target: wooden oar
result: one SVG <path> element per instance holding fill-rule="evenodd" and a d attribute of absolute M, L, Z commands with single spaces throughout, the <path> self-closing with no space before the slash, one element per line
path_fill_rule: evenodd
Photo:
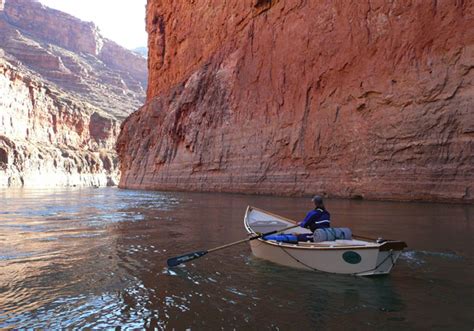
<path fill-rule="evenodd" d="M 379 239 L 381 238 L 376 239 L 378 238 L 373 238 L 369 237 L 361 236 L 353 234 L 352 235 L 353 237 L 367 240 L 376 241 Z"/>
<path fill-rule="evenodd" d="M 279 230 L 272 231 L 267 233 L 261 234 L 248 238 L 224 245 L 207 250 L 201 251 L 197 251 L 176 257 L 171 258 L 167 260 L 167 264 L 170 268 L 186 262 L 199 258 L 209 253 L 226 248 L 242 243 L 264 237 L 270 235 L 282 232 L 300 226 L 297 224 L 286 228 Z"/>

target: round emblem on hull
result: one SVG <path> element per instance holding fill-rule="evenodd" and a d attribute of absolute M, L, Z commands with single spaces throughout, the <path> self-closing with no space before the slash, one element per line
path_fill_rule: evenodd
<path fill-rule="evenodd" d="M 351 264 L 356 264 L 360 263 L 362 259 L 360 255 L 356 252 L 352 251 L 348 251 L 344 253 L 343 252 L 342 258 L 343 256 L 344 261 Z"/>

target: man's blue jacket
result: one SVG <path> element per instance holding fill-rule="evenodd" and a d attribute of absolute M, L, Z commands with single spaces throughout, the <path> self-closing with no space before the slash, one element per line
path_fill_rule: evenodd
<path fill-rule="evenodd" d="M 309 211 L 304 220 L 299 223 L 300 226 L 304 228 L 309 228 L 313 233 L 316 229 L 321 228 L 326 228 L 330 227 L 330 214 L 327 210 L 320 208 L 316 208 L 316 209 Z"/>

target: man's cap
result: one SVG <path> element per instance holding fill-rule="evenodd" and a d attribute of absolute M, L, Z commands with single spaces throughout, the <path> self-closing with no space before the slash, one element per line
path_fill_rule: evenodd
<path fill-rule="evenodd" d="M 312 201 L 316 203 L 321 203 L 323 202 L 323 198 L 321 196 L 317 195 L 315 195 L 314 197 L 313 195 Z"/>

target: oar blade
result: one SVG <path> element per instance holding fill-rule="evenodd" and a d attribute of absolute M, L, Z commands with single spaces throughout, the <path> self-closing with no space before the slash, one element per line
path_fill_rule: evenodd
<path fill-rule="evenodd" d="M 174 267 L 187 262 L 201 257 L 207 254 L 209 252 L 207 251 L 198 251 L 194 252 L 183 255 L 176 257 L 171 258 L 167 260 L 167 265 L 170 267 Z"/>

